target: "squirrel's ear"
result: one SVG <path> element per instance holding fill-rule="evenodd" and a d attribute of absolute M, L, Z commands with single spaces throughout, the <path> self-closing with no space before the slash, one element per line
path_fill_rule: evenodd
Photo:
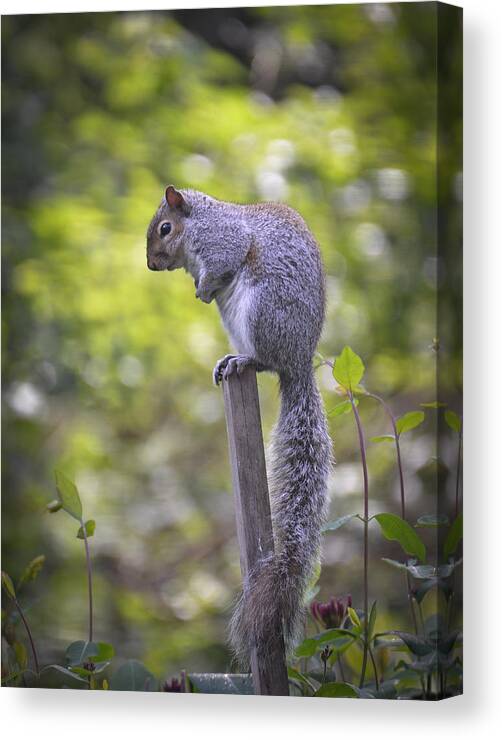
<path fill-rule="evenodd" d="M 170 208 L 181 210 L 187 216 L 190 210 L 188 205 L 184 199 L 182 194 L 178 191 L 170 184 L 166 189 L 165 193 L 165 197 L 166 201 Z"/>

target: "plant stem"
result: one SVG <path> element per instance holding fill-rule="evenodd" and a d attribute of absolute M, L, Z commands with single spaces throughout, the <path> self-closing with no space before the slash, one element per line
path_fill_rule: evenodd
<path fill-rule="evenodd" d="M 425 683 L 423 675 L 420 674 L 420 680 L 422 691 L 423 699 L 426 700 L 427 700 L 427 695 Z"/>
<path fill-rule="evenodd" d="M 88 584 L 88 594 L 89 616 L 89 642 L 92 642 L 93 638 L 93 603 L 92 580 L 92 572 L 89 545 L 85 525 L 83 521 L 81 521 L 86 555 L 86 560 Z"/>
<path fill-rule="evenodd" d="M 373 668 L 375 681 L 376 690 L 378 691 L 379 689 L 379 682 L 377 668 L 373 653 L 373 652 L 369 646 L 368 645 L 368 649 Z"/>
<path fill-rule="evenodd" d="M 363 578 L 364 604 L 365 623 L 364 628 L 364 637 L 363 660 L 360 681 L 360 688 L 364 683 L 368 657 L 368 629 L 369 625 L 368 602 L 368 549 L 369 499 L 369 483 L 365 444 L 364 435 L 360 418 L 354 398 L 353 394 L 349 390 L 349 397 L 355 418 L 358 434 L 362 466 L 363 470 L 364 496 L 364 534 L 363 557 L 363 567 L 364 571 Z"/>
<path fill-rule="evenodd" d="M 30 628 L 19 603 L 17 599 L 14 599 L 14 602 L 23 623 L 29 639 L 33 656 L 36 671 L 37 675 L 40 673 L 38 658 L 34 642 Z"/>
<path fill-rule="evenodd" d="M 406 521 L 405 491 L 404 480 L 404 474 L 401 455 L 400 444 L 400 436 L 397 429 L 396 420 L 393 411 L 383 398 L 370 392 L 369 395 L 381 404 L 388 416 L 392 426 L 395 441 L 396 453 L 396 457 L 399 476 L 401 508 L 401 518 Z M 418 636 L 418 626 L 413 603 L 412 590 L 412 584 L 409 572 L 406 573 L 407 582 L 407 593 L 413 625 L 415 632 Z"/>
<path fill-rule="evenodd" d="M 378 401 L 382 406 L 388 415 L 392 428 L 395 441 L 397 464 L 399 474 L 401 507 L 401 515 L 402 519 L 406 519 L 405 497 L 404 482 L 404 476 L 400 450 L 399 435 L 397 429 L 395 417 L 392 410 L 383 398 L 373 393 L 368 393 L 368 395 Z"/>
<path fill-rule="evenodd" d="M 416 635 L 418 635 L 418 625 L 416 617 L 415 610 L 413 604 L 413 597 L 411 591 L 412 587 L 410 575 L 409 573 L 406 574 L 407 584 L 408 598 L 413 625 Z"/>
<path fill-rule="evenodd" d="M 401 516 L 403 520 L 406 520 L 405 496 L 404 485 L 404 477 L 401 456 L 399 436 L 393 418 L 393 422 L 395 431 L 395 440 L 397 463 L 399 473 L 400 485 L 401 507 Z"/>

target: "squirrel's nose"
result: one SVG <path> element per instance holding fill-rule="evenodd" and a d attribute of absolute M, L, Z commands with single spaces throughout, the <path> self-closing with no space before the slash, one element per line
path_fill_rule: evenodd
<path fill-rule="evenodd" d="M 154 271 L 158 271 L 159 269 L 159 268 L 155 262 L 154 260 L 148 259 L 147 261 L 147 265 L 150 270 Z"/>

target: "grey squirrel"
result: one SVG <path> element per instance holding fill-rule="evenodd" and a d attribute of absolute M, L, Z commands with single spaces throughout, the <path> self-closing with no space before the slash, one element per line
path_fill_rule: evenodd
<path fill-rule="evenodd" d="M 276 555 L 262 561 L 253 573 L 235 609 L 230 626 L 230 641 L 240 664 L 246 664 L 255 640 L 266 645 L 281 616 L 286 646 L 289 652 L 303 629 L 305 591 L 319 556 L 321 527 L 326 514 L 327 480 L 332 463 L 331 444 L 321 398 L 314 378 L 313 357 L 323 324 L 325 298 L 324 277 L 318 245 L 306 224 L 296 211 L 284 205 L 272 203 L 241 205 L 218 200 L 195 190 L 177 190 L 170 185 L 147 231 L 147 263 L 150 270 L 172 270 L 183 267 L 194 279 L 197 297 L 208 304 L 215 298 L 225 328 L 237 352 L 218 361 L 212 373 L 216 384 L 234 372 L 241 373 L 246 366 L 278 373 L 280 383 L 281 411 L 272 437 L 272 462 L 269 480 Z"/>

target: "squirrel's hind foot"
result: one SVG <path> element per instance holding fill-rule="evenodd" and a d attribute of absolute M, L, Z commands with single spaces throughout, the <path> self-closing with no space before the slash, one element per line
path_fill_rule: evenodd
<path fill-rule="evenodd" d="M 218 386 L 222 379 L 227 379 L 231 374 L 235 372 L 239 375 L 243 372 L 246 367 L 252 366 L 258 371 L 264 370 L 265 368 L 253 358 L 247 355 L 236 355 L 228 354 L 217 362 L 213 372 L 213 379 L 216 386 Z"/>

